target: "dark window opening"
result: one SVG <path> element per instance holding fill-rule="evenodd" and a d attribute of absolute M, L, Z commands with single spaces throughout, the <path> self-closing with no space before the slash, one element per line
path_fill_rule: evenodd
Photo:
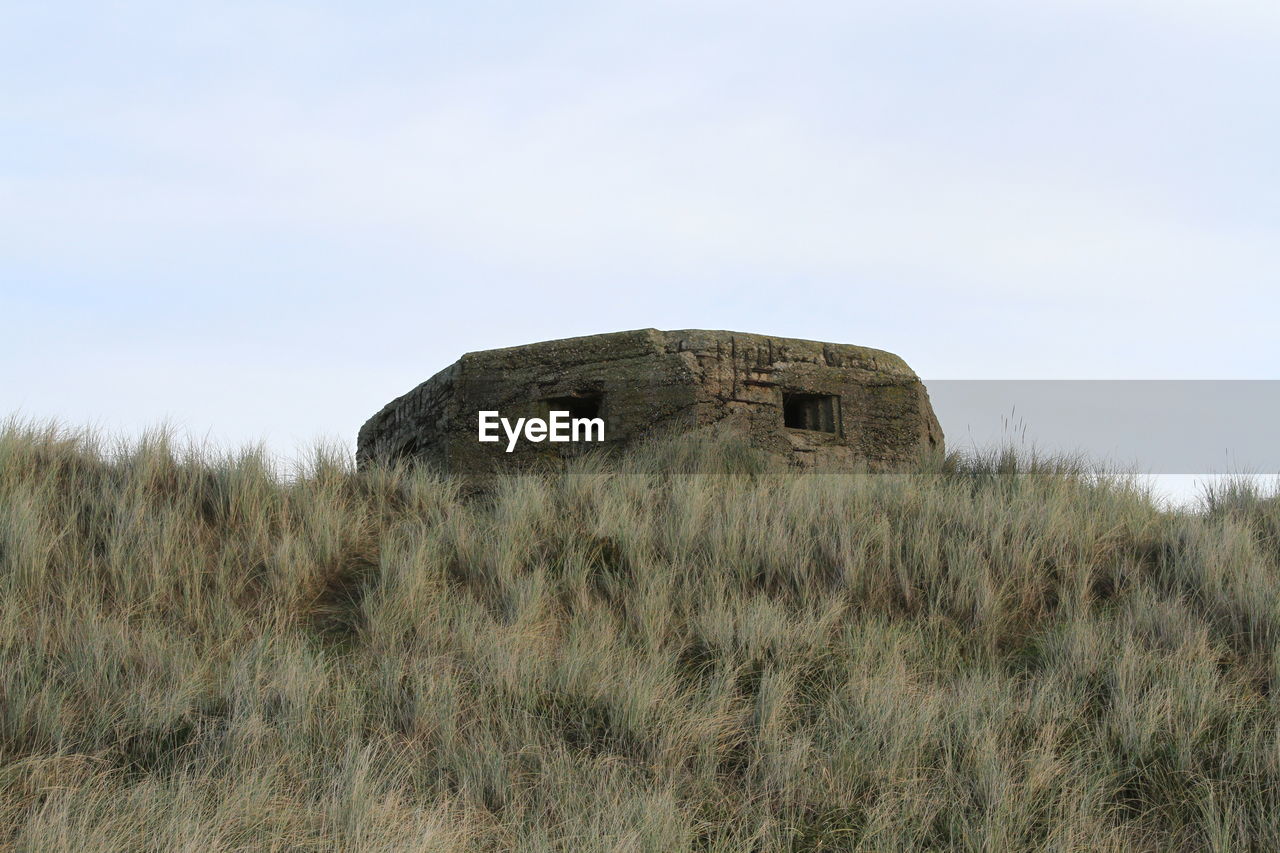
<path fill-rule="evenodd" d="M 566 411 L 572 419 L 600 417 L 602 395 L 598 393 L 582 393 L 574 395 L 550 398 L 543 401 L 548 413 L 555 411 Z"/>
<path fill-rule="evenodd" d="M 839 401 L 834 395 L 824 395 L 797 393 L 783 393 L 784 425 L 789 428 L 835 433 L 839 431 Z"/>

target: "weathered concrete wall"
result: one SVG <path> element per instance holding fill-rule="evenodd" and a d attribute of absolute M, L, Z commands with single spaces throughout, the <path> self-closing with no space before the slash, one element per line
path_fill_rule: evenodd
<path fill-rule="evenodd" d="M 756 446 L 785 457 L 797 464 L 837 468 L 864 462 L 874 467 L 892 467 L 910 460 L 922 449 L 942 447 L 942 434 L 922 383 L 900 357 L 883 351 L 853 346 L 721 331 L 643 329 L 471 353 L 385 407 L 359 430 L 358 457 L 363 460 L 409 456 L 429 460 L 451 471 L 480 472 L 520 465 L 532 460 L 581 452 L 582 445 L 521 442 L 514 453 L 504 453 L 505 444 L 481 444 L 476 440 L 478 410 L 497 410 L 505 417 L 545 416 L 548 398 L 572 397 L 598 399 L 600 416 L 605 420 L 605 447 L 621 447 L 657 429 L 732 431 Z M 784 394 L 829 395 L 835 420 L 833 432 L 788 428 L 784 422 Z"/>

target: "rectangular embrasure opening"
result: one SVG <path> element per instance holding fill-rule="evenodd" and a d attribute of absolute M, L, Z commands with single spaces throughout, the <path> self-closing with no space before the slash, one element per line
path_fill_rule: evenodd
<path fill-rule="evenodd" d="M 599 417 L 602 405 L 602 395 L 594 392 L 583 392 L 573 395 L 548 398 L 543 401 L 548 414 L 553 411 L 566 411 L 572 419 Z"/>
<path fill-rule="evenodd" d="M 833 395 L 784 392 L 783 399 L 784 425 L 789 428 L 834 433 L 839 432 L 839 408 L 838 399 Z"/>

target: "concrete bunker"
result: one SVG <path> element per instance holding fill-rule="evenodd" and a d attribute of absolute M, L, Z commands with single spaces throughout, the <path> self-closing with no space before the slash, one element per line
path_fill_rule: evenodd
<path fill-rule="evenodd" d="M 922 382 L 901 358 L 888 352 L 856 346 L 724 331 L 642 329 L 470 353 L 378 411 L 359 431 L 357 458 L 362 464 L 373 460 L 420 459 L 455 472 L 490 472 L 541 459 L 576 455 L 594 447 L 621 448 L 660 430 L 730 433 L 793 464 L 835 469 L 864 465 L 878 470 L 900 467 L 923 451 L 942 448 L 943 437 Z M 599 418 L 604 424 L 604 442 L 524 443 L 512 451 L 477 441 L 477 417 L 481 410 L 497 411 L 505 418 L 546 418 L 554 411 L 568 412 L 571 418 Z"/>

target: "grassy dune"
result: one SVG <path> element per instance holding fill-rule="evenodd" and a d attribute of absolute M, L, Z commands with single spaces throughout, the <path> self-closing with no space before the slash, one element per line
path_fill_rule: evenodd
<path fill-rule="evenodd" d="M 911 476 L 829 476 L 772 470 L 738 447 L 671 442 L 612 463 L 586 459 L 568 472 L 506 479 L 477 495 L 434 473 L 385 468 L 356 474 L 340 456 L 320 454 L 298 477 L 278 478 L 260 453 L 200 457 L 159 438 L 117 447 L 85 435 L 12 423 L 0 436 L 0 848 L 32 851 L 411 850 L 1280 850 L 1280 523 L 1278 503 L 1239 486 L 1208 496 L 1203 513 L 1161 511 L 1139 488 L 1100 480 L 1069 462 L 936 459 Z"/>

